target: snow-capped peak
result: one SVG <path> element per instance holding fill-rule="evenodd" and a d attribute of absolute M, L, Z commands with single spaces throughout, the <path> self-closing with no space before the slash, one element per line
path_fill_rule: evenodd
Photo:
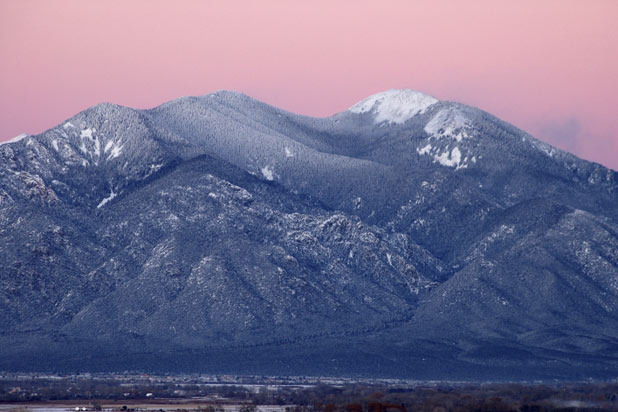
<path fill-rule="evenodd" d="M 438 102 L 439 100 L 431 96 L 415 91 L 407 89 L 396 90 L 395 88 L 387 91 L 372 95 L 362 100 L 348 109 L 349 112 L 356 113 L 360 113 L 373 112 L 376 123 L 386 122 L 391 123 L 402 124 L 414 116 L 422 113 L 430 106 Z"/>

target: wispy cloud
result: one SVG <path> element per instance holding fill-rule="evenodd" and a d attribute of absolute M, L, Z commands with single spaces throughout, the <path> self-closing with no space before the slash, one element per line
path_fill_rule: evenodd
<path fill-rule="evenodd" d="M 580 121 L 574 117 L 570 117 L 565 119 L 555 119 L 539 124 L 537 133 L 539 138 L 555 146 L 573 153 L 577 153 L 581 148 L 581 131 L 582 129 Z"/>

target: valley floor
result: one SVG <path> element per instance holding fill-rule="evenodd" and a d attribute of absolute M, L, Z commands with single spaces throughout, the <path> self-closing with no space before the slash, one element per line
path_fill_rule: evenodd
<path fill-rule="evenodd" d="M 87 412 L 98 411 L 121 412 L 356 412 L 463 411 L 618 411 L 618 382 L 538 383 L 497 383 L 425 382 L 298 377 L 268 377 L 185 375 L 172 375 L 168 376 L 87 374 L 71 375 L 0 374 L 0 412 Z"/>

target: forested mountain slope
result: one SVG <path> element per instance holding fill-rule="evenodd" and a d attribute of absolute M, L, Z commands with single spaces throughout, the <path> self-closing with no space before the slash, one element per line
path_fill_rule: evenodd
<path fill-rule="evenodd" d="M 199 97 L 184 97 L 144 111 L 104 103 L 86 110 L 44 133 L 0 145 L 0 325 L 0 369 L 107 370 L 132 369 L 279 374 L 355 374 L 428 378 L 510 378 L 616 376 L 618 359 L 618 173 L 552 147 L 478 109 L 407 90 L 392 90 L 368 97 L 346 111 L 327 118 L 312 118 L 289 113 L 235 92 L 222 91 Z"/>

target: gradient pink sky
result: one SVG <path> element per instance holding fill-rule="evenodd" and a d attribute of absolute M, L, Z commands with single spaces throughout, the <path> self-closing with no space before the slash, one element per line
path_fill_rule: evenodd
<path fill-rule="evenodd" d="M 205 94 L 220 89 L 233 89 L 292 112 L 323 117 L 344 110 L 365 96 L 391 88 L 412 88 L 446 100 L 458 101 L 482 108 L 550 143 L 588 159 L 618 170 L 618 0 L 504 1 L 500 0 L 438 1 L 283 1 L 273 0 L 253 1 L 133 0 L 109 1 L 57 0 L 0 0 L 0 142 L 22 133 L 38 134 L 89 106 L 106 101 L 143 109 L 180 96 Z"/>

